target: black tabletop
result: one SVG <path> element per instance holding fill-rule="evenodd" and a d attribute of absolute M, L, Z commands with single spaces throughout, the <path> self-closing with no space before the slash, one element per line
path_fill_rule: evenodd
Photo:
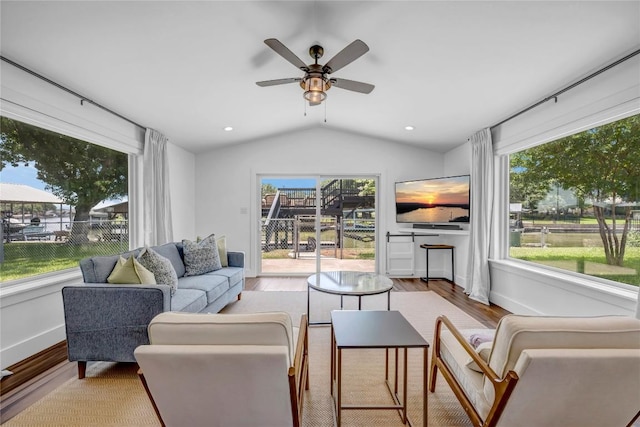
<path fill-rule="evenodd" d="M 418 333 L 399 311 L 369 311 L 342 310 L 330 312 L 337 348 L 382 348 L 405 347 L 428 347 L 429 343 Z"/>

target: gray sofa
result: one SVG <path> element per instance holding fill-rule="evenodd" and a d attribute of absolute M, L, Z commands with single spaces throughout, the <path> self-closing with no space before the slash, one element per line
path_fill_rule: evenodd
<path fill-rule="evenodd" d="M 182 243 L 177 242 L 153 247 L 154 251 L 170 260 L 178 277 L 178 288 L 172 296 L 169 285 L 116 285 L 107 283 L 107 279 L 120 256 L 138 255 L 141 249 L 111 256 L 99 256 L 83 259 L 79 262 L 85 284 L 63 287 L 62 292 L 69 361 L 78 361 L 78 377 L 84 379 L 87 361 L 135 362 L 134 351 L 138 346 L 149 344 L 147 327 L 153 317 L 162 312 L 171 311 L 216 313 L 233 300 L 241 298 L 241 293 L 244 288 L 244 252 L 227 252 L 228 267 L 196 276 L 184 276 L 185 268 L 183 258 Z"/>

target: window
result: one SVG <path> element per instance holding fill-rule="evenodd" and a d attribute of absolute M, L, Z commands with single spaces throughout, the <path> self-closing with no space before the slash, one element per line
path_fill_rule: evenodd
<path fill-rule="evenodd" d="M 509 257 L 635 286 L 640 286 L 640 161 L 640 115 L 635 115 L 512 154 L 509 158 L 510 177 L 509 192 Z"/>
<path fill-rule="evenodd" d="M 101 254 L 107 255 L 129 250 L 128 195 L 129 155 L 124 153 L 1 116 L 0 143 L 0 169 L 2 176 L 2 190 L 0 194 L 2 217 L 2 245 L 0 271 L 0 282 L 7 282 L 76 267 L 81 258 Z"/>

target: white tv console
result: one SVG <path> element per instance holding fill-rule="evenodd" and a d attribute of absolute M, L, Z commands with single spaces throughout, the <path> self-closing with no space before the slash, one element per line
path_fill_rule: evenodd
<path fill-rule="evenodd" d="M 416 248 L 420 243 L 415 241 L 426 237 L 451 236 L 468 236 L 470 233 L 469 229 L 428 229 L 400 228 L 395 231 L 389 231 L 386 235 L 386 273 L 390 276 L 394 277 L 411 276 L 415 277 L 423 275 L 422 271 L 424 268 L 421 261 L 416 266 Z"/>

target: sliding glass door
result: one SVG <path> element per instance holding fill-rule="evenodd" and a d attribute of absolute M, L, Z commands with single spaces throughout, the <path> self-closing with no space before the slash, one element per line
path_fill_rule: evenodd
<path fill-rule="evenodd" d="M 345 177 L 335 176 L 303 177 L 259 176 L 260 198 L 260 275 L 282 275 L 311 274 L 317 271 L 352 270 L 374 272 L 376 268 L 376 177 Z"/>

